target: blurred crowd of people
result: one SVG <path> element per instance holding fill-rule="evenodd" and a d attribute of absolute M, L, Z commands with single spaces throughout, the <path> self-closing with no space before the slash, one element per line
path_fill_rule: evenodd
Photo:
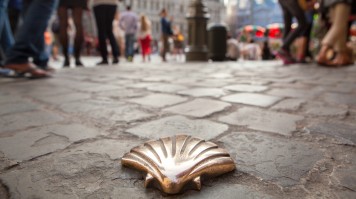
<path fill-rule="evenodd" d="M 130 5 L 126 6 L 125 11 L 118 13 L 118 3 L 122 0 L 0 0 L 0 39 L 2 54 L 0 62 L 1 67 L 14 71 L 17 76 L 28 75 L 32 78 L 49 77 L 54 70 L 48 64 L 51 55 L 57 61 L 60 50 L 64 56 L 63 67 L 69 67 L 73 56 L 75 66 L 82 67 L 81 55 L 84 46 L 88 55 L 95 49 L 100 53 L 101 61 L 96 65 L 118 64 L 122 54 L 128 62 L 132 62 L 138 51 L 142 54 L 142 61 L 150 61 L 152 51 L 159 51 L 163 62 L 167 62 L 167 53 L 171 52 L 176 60 L 183 60 L 183 51 L 185 40 L 179 26 L 175 26 L 173 18 L 164 7 L 159 14 L 160 18 L 161 32 L 160 41 L 155 41 L 152 36 L 152 25 L 149 18 L 143 14 L 138 15 Z M 354 63 L 351 49 L 347 48 L 348 30 L 353 20 L 356 8 L 356 0 L 279 0 L 283 12 L 284 22 L 284 32 L 280 49 L 276 51 L 272 49 L 269 41 L 257 42 L 247 34 L 241 34 L 238 39 L 229 35 L 227 42 L 227 52 L 226 59 L 231 60 L 237 60 L 241 58 L 248 60 L 269 60 L 277 57 L 281 59 L 285 65 L 296 63 L 306 63 L 311 60 L 315 60 L 319 65 L 334 67 L 349 65 Z M 321 42 L 320 50 L 315 58 L 309 47 L 314 20 L 314 15 L 318 10 L 327 32 Z M 94 15 L 98 37 L 89 36 L 83 28 L 83 14 L 88 11 Z M 298 53 L 291 53 L 291 47 L 299 37 Z M 122 39 L 115 37 L 115 28 L 120 28 L 124 35 Z M 295 17 L 298 24 L 293 30 L 292 23 Z"/>
<path fill-rule="evenodd" d="M 309 63 L 314 61 L 323 66 L 336 67 L 351 65 L 354 63 L 352 48 L 347 45 L 350 38 L 349 31 L 353 21 L 356 19 L 356 0 L 279 0 L 283 14 L 284 24 L 280 25 L 285 28 L 283 28 L 281 39 L 274 39 L 274 48 L 269 38 L 268 31 L 261 33 L 264 34 L 256 43 L 253 36 L 254 30 L 246 31 L 243 27 L 237 38 L 233 38 L 229 34 L 227 44 L 227 60 L 233 60 L 241 59 L 250 60 L 271 60 L 277 57 L 281 59 L 285 65 L 297 63 Z M 311 46 L 315 47 L 312 42 L 312 29 L 315 37 L 315 32 L 324 32 L 318 42 L 320 46 L 317 53 L 312 52 Z M 314 22 L 316 13 L 319 19 Z M 293 24 L 294 18 L 297 23 Z M 318 26 L 318 31 L 314 28 Z M 280 46 L 278 49 L 275 46 Z M 316 22 L 317 26 L 314 26 Z"/>
<path fill-rule="evenodd" d="M 179 27 L 173 25 L 173 18 L 169 16 L 167 11 L 163 8 L 159 14 L 161 18 L 161 27 L 162 33 L 161 42 L 153 41 L 151 22 L 145 14 L 139 15 L 133 11 L 130 5 L 127 5 L 125 11 L 118 13 L 118 4 L 122 0 L 0 0 L 0 38 L 2 55 L 0 61 L 1 68 L 12 70 L 18 76 L 28 75 L 32 78 L 38 78 L 49 77 L 54 69 L 48 65 L 50 57 L 52 55 L 54 60 L 58 60 L 60 48 L 64 58 L 63 67 L 70 67 L 73 55 L 75 67 L 82 67 L 83 65 L 81 58 L 83 47 L 85 47 L 87 54 L 91 54 L 93 48 L 98 50 L 102 59 L 97 65 L 118 64 L 121 53 L 128 62 L 132 62 L 137 51 L 141 53 L 143 61 L 150 61 L 150 56 L 152 52 L 152 46 L 154 50 L 158 48 L 159 43 L 161 43 L 160 53 L 163 61 L 167 60 L 166 53 L 171 52 L 178 57 L 183 51 L 184 41 L 184 37 Z M 88 36 L 83 27 L 83 14 L 88 11 L 94 14 L 98 39 Z M 124 33 L 124 42 L 118 40 L 114 33 L 115 24 L 113 20 L 118 20 L 117 25 Z M 124 43 L 124 50 L 121 50 L 120 43 Z"/>

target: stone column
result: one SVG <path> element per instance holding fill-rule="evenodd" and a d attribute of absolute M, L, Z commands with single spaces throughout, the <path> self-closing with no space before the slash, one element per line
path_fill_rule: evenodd
<path fill-rule="evenodd" d="M 188 12 L 186 16 L 188 23 L 188 45 L 185 50 L 186 54 L 186 61 L 208 61 L 207 33 L 207 22 L 210 17 L 208 13 L 207 9 L 202 0 L 191 0 L 188 8 Z"/>

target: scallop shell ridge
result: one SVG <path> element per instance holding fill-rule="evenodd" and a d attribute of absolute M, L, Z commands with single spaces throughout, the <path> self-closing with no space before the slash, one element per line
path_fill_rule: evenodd
<path fill-rule="evenodd" d="M 181 192 L 183 188 L 191 188 L 200 190 L 201 186 L 200 180 L 201 176 L 217 176 L 235 169 L 235 165 L 233 160 L 227 152 L 213 143 L 186 135 L 180 135 L 176 136 L 164 138 L 154 141 L 150 141 L 134 148 L 122 158 L 122 165 L 136 169 L 147 173 L 145 184 L 146 188 L 151 185 L 155 186 L 164 192 L 170 194 L 175 194 Z"/>

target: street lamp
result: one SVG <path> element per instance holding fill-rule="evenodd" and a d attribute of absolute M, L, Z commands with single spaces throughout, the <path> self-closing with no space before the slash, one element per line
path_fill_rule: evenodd
<path fill-rule="evenodd" d="M 203 0 L 191 0 L 188 7 L 188 12 L 186 18 L 188 22 L 188 45 L 185 50 L 186 54 L 186 61 L 208 61 L 207 33 L 207 23 L 210 17 L 208 13 L 208 8 L 204 5 Z"/>

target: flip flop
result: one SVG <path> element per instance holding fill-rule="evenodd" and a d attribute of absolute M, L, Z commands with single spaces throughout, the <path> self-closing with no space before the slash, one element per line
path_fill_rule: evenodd
<path fill-rule="evenodd" d="M 39 79 L 51 77 L 50 73 L 38 68 L 34 65 L 30 63 L 27 63 L 23 64 L 9 64 L 4 66 L 5 69 L 9 69 L 15 72 L 15 77 L 25 77 L 31 79 Z"/>

